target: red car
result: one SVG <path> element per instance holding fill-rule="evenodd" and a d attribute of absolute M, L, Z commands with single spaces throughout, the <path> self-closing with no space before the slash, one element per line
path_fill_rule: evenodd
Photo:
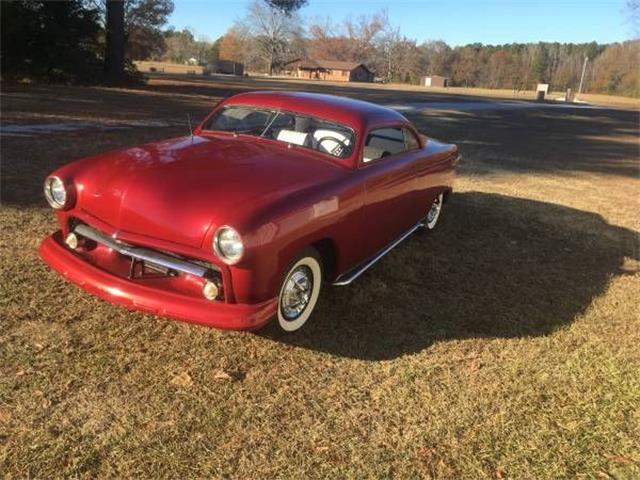
<path fill-rule="evenodd" d="M 61 229 L 44 240 L 39 251 L 44 261 L 71 281 L 101 298 L 135 309 L 217 327 L 233 329 L 257 329 L 275 317 L 281 329 L 294 332 L 305 324 L 316 305 L 322 282 L 346 286 L 418 228 L 433 229 L 452 186 L 458 155 L 457 147 L 421 136 L 404 116 L 381 106 L 346 98 L 306 93 L 255 92 L 236 95 L 221 102 L 190 136 L 115 151 L 67 164 L 45 178 L 45 196 L 56 212 Z"/>

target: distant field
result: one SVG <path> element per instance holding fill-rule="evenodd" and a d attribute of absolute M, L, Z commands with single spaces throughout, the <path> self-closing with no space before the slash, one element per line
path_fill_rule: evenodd
<path fill-rule="evenodd" d="M 637 102 L 629 109 L 463 107 L 481 98 L 508 99 L 492 91 L 437 91 L 407 87 L 257 79 L 152 77 L 147 87 L 127 89 L 2 84 L 0 252 L 0 471 L 5 478 L 95 477 L 256 478 L 448 478 L 453 479 L 640 478 L 640 245 L 640 170 Z M 115 148 L 186 134 L 186 112 L 201 119 L 215 102 L 232 92 L 267 89 L 322 91 L 385 104 L 444 104 L 448 109 L 418 108 L 405 112 L 424 134 L 458 143 L 463 155 L 459 180 L 436 233 L 413 236 L 350 287 L 326 288 L 313 320 L 303 331 L 286 337 L 268 329 L 258 334 L 225 332 L 130 312 L 89 296 L 51 272 L 36 256 L 38 241 L 58 227 L 40 192 L 45 174 L 70 160 Z"/>
<path fill-rule="evenodd" d="M 419 92 L 427 94 L 459 95 L 476 97 L 527 100 L 536 100 L 536 91 L 521 91 L 515 92 L 511 89 L 498 89 L 451 87 L 443 88 L 393 83 L 387 84 L 348 83 L 338 82 L 313 81 L 286 77 L 274 77 L 282 81 L 303 85 L 308 84 L 321 86 L 325 84 L 335 87 L 340 87 L 346 85 L 351 88 L 360 89 L 389 90 Z M 622 107 L 623 108 L 635 108 L 640 109 L 640 99 L 627 97 L 599 94 L 590 94 L 584 93 L 579 96 L 580 100 L 597 105 Z M 546 100 L 551 101 L 565 96 L 565 91 L 549 92 Z M 254 78 L 268 81 L 271 78 L 258 75 Z"/>
<path fill-rule="evenodd" d="M 472 101 L 476 99 L 520 101 L 533 102 L 536 96 L 534 91 L 516 91 L 505 89 L 490 89 L 455 87 L 439 88 L 428 88 L 415 85 L 317 81 L 282 77 L 253 76 L 245 77 L 236 77 L 229 75 L 191 76 L 164 74 L 149 74 L 150 84 L 162 89 L 174 84 L 177 91 L 183 91 L 191 86 L 191 92 L 221 90 L 227 92 L 262 89 L 316 91 L 358 97 L 362 94 L 363 98 L 375 101 L 379 100 L 388 103 L 399 100 L 418 101 L 430 100 L 444 102 L 449 102 L 453 99 L 464 101 Z M 640 99 L 600 94 L 581 94 L 579 99 L 589 105 L 640 110 Z M 557 105 L 565 105 L 555 99 L 564 97 L 565 92 L 550 92 L 546 99 L 546 104 Z"/>

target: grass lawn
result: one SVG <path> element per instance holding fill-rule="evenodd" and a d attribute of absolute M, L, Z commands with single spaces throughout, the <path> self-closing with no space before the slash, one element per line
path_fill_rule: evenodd
<path fill-rule="evenodd" d="M 458 183 L 435 233 L 413 236 L 349 287 L 326 287 L 311 322 L 299 333 L 283 336 L 270 327 L 257 333 L 224 332 L 131 312 L 89 296 L 48 269 L 37 257 L 38 242 L 58 226 L 40 191 L 46 173 L 70 160 L 113 148 L 185 134 L 186 112 L 201 118 L 216 101 L 231 92 L 253 88 L 291 88 L 291 82 L 248 80 L 203 81 L 154 78 L 144 89 L 2 85 L 2 125 L 111 121 L 111 127 L 1 137 L 2 187 L 0 267 L 0 471 L 5 478 L 48 477 L 409 478 L 495 479 L 550 478 L 640 478 L 640 171 L 637 111 L 606 109 L 534 109 L 487 111 L 414 111 L 407 114 L 425 134 L 458 143 L 464 156 Z M 337 93 L 377 102 L 468 101 L 461 95 L 298 82 L 295 87 Z M 128 120 L 170 120 L 170 126 L 138 126 L 114 129 L 113 125 Z"/>

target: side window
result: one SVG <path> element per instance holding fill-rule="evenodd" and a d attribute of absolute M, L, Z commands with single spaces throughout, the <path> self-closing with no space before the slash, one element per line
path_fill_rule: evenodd
<path fill-rule="evenodd" d="M 420 148 L 420 145 L 417 139 L 413 133 L 409 130 L 405 128 L 403 128 L 404 136 L 405 140 L 406 150 L 409 151 L 416 150 Z"/>
<path fill-rule="evenodd" d="M 400 153 L 406 150 L 404 133 L 402 128 L 382 128 L 371 131 L 366 139 L 363 156 L 363 161 L 366 163 L 383 157 Z"/>

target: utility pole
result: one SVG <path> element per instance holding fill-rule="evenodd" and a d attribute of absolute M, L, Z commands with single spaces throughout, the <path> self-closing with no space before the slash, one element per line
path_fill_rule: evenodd
<path fill-rule="evenodd" d="M 580 95 L 582 93 L 583 83 L 587 65 L 587 63 L 589 59 L 587 56 L 585 56 L 583 66 L 580 82 L 579 87 L 578 95 Z"/>

